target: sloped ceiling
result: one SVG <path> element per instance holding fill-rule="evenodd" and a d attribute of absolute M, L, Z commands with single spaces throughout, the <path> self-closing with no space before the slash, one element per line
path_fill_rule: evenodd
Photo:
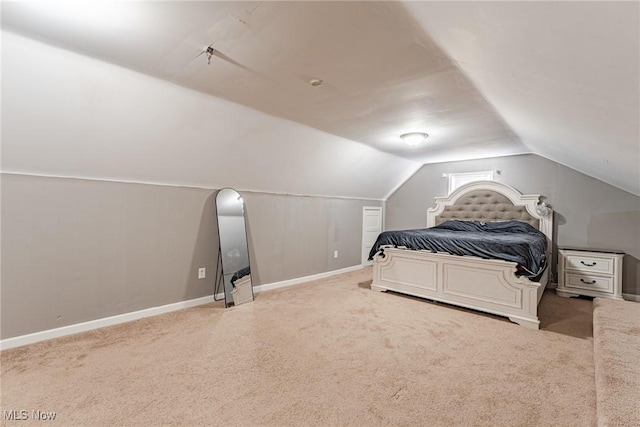
<path fill-rule="evenodd" d="M 406 7 L 420 25 L 457 65 L 521 140 L 531 151 L 640 196 L 640 2 L 592 1 L 555 1 L 551 2 L 407 2 Z"/>
<path fill-rule="evenodd" d="M 414 171 L 418 164 L 534 152 L 640 195 L 639 27 L 637 3 L 583 2 L 217 2 L 75 2 L 72 7 L 50 2 L 3 2 L 3 28 L 257 110 L 322 131 L 314 135 L 317 155 L 305 157 L 309 171 L 331 170 L 332 179 L 325 175 L 326 185 L 318 185 L 318 173 L 302 174 L 293 187 L 288 179 L 272 180 L 279 168 L 268 166 L 299 162 L 295 141 L 282 141 L 272 150 L 261 150 L 260 176 L 238 167 L 237 173 L 250 178 L 242 184 L 252 188 L 327 195 L 384 197 Z M 350 153 L 360 159 L 363 143 L 380 154 L 366 153 L 372 166 L 360 168 L 358 183 L 332 163 Z M 400 143 L 400 133 L 424 131 L 430 135 L 425 144 L 413 148 Z M 383 172 L 397 177 L 372 182 L 363 176 Z M 289 124 L 273 124 L 285 140 Z M 216 50 L 209 61 L 203 50 L 210 45 Z M 345 180 L 351 180 L 349 192 L 338 189 Z M 313 77 L 325 83 L 315 88 L 308 83 Z M 203 175 L 200 180 L 220 181 L 218 177 Z M 16 140 L 30 139 L 15 130 Z M 27 152 L 22 152 L 19 163 L 28 161 Z M 147 179 L 161 180 L 158 170 Z M 252 150 L 245 144 L 239 144 L 237 150 Z M 23 55 L 39 55 L 36 50 Z"/>

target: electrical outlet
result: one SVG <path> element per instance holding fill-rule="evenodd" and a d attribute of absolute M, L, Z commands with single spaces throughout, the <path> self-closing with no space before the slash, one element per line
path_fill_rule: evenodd
<path fill-rule="evenodd" d="M 338 252 L 336 249 L 334 252 L 334 258 L 338 258 Z"/>
<path fill-rule="evenodd" d="M 198 279 L 204 279 L 206 276 L 206 268 L 199 268 L 198 271 Z"/>

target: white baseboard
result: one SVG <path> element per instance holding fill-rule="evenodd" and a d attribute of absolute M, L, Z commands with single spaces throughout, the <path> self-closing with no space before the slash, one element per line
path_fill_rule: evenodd
<path fill-rule="evenodd" d="M 625 301 L 626 300 L 631 301 L 640 302 L 640 295 L 624 293 L 622 295 Z"/>
<path fill-rule="evenodd" d="M 272 283 L 268 284 L 260 285 L 254 287 L 254 292 L 257 293 L 270 290 L 287 287 L 303 283 L 328 277 L 349 272 L 358 270 L 363 268 L 361 264 L 353 266 L 344 268 L 323 273 L 277 282 Z"/>
<path fill-rule="evenodd" d="M 214 302 L 214 295 L 194 299 L 141 310 L 108 317 L 38 332 L 11 338 L 0 340 L 0 350 L 4 350 L 79 333 L 141 319 L 147 317 L 154 316 Z M 363 267 L 355 266 L 309 276 L 262 285 L 254 287 L 254 292 L 257 293 L 269 290 L 291 286 L 310 281 L 335 275 L 357 270 Z M 215 299 L 224 299 L 224 294 L 218 294 Z"/>
<path fill-rule="evenodd" d="M 150 308 L 108 317 L 80 323 L 61 327 L 11 338 L 5 339 L 0 341 L 0 350 L 22 346 L 38 342 L 70 335 L 105 327 L 132 321 L 148 317 L 209 303 L 214 301 L 213 295 Z"/>

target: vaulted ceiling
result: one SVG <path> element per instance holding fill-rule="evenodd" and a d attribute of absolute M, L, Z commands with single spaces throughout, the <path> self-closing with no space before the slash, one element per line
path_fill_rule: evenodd
<path fill-rule="evenodd" d="M 534 152 L 640 196 L 640 7 L 638 2 L 280 2 L 138 1 L 61 3 L 63 2 L 3 2 L 2 21 L 3 29 L 142 73 L 320 131 L 314 156 L 305 157 L 310 169 L 338 168 L 331 160 L 354 155 L 344 166 L 345 170 L 365 156 L 373 165 L 360 171 L 365 174 L 382 174 L 388 185 L 378 193 L 352 189 L 347 193 L 310 185 L 306 191 L 303 173 L 297 186 L 291 187 L 285 179 L 263 189 L 290 192 L 369 197 L 384 197 L 422 164 Z M 263 168 L 270 163 L 287 164 L 297 161 L 293 140 L 261 153 Z M 429 133 L 426 143 L 412 148 L 400 142 L 399 134 L 416 131 Z M 361 185 L 377 187 L 382 184 L 360 177 Z M 264 177 L 238 185 L 256 188 Z M 239 144 L 236 148 L 245 156 L 250 147 Z M 15 129 L 16 140 L 28 137 Z M 36 44 L 34 51 L 22 54 L 38 56 Z M 323 81 L 321 85 L 309 84 L 314 79 Z"/>

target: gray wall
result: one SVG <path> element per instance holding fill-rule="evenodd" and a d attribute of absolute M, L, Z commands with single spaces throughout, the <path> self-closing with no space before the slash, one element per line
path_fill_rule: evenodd
<path fill-rule="evenodd" d="M 218 245 L 215 203 L 217 190 L 3 174 L 1 178 L 1 322 L 0 339 L 8 338 L 213 294 Z M 360 264 L 362 205 L 381 206 L 379 201 L 286 196 L 241 192 L 246 204 L 253 286 L 325 272 Z M 207 279 L 197 280 L 198 267 L 207 267 Z M 339 258 L 333 259 L 333 250 L 339 250 Z"/>
<path fill-rule="evenodd" d="M 623 293 L 640 295 L 640 201 L 639 197 L 542 157 L 531 154 L 470 161 L 452 162 L 425 165 L 386 201 L 386 229 L 420 228 L 426 226 L 426 210 L 434 204 L 434 197 L 447 195 L 448 180 L 442 174 L 494 170 L 501 171 L 495 178 L 527 194 L 541 194 L 555 210 L 555 246 L 582 246 L 625 250 L 627 254 L 624 259 Z M 557 254 L 554 250 L 554 273 Z"/>
<path fill-rule="evenodd" d="M 308 197 L 242 192 L 247 217 L 250 246 L 250 257 L 252 264 L 252 280 L 254 284 L 265 284 L 339 269 L 361 264 L 362 228 L 362 207 L 367 206 L 382 206 L 382 202 L 374 200 Z M 339 257 L 334 259 L 333 254 L 337 249 Z"/>

